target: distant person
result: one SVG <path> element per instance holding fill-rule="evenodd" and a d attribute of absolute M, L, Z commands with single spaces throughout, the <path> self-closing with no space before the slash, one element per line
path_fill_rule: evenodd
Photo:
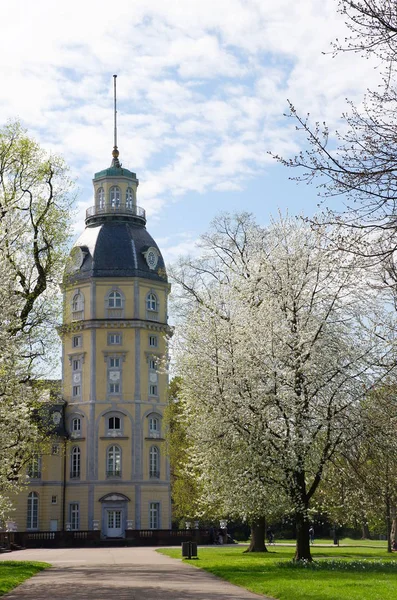
<path fill-rule="evenodd" d="M 274 534 L 271 528 L 269 527 L 267 531 L 267 536 L 269 545 L 274 544 Z"/>
<path fill-rule="evenodd" d="M 309 529 L 309 534 L 310 544 L 313 544 L 314 542 L 314 529 L 312 525 Z"/>
<path fill-rule="evenodd" d="M 397 540 L 393 540 L 392 547 L 392 552 L 397 552 Z"/>

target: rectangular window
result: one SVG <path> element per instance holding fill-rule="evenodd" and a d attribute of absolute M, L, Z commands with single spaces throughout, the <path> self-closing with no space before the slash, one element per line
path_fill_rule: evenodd
<path fill-rule="evenodd" d="M 108 345 L 121 345 L 122 343 L 122 337 L 120 333 L 109 333 L 108 336 Z"/>
<path fill-rule="evenodd" d="M 28 467 L 28 476 L 33 479 L 40 479 L 41 477 L 41 458 L 38 456 L 36 456 L 32 458 L 31 462 Z"/>
<path fill-rule="evenodd" d="M 120 384 L 118 383 L 110 383 L 109 386 L 109 392 L 112 394 L 116 394 L 120 393 Z"/>
<path fill-rule="evenodd" d="M 52 455 L 58 455 L 59 453 L 59 445 L 55 444 L 53 446 L 52 444 L 52 449 L 51 451 Z"/>
<path fill-rule="evenodd" d="M 78 530 L 79 528 L 79 505 L 76 503 L 71 503 L 70 506 L 69 518 L 71 526 L 71 530 Z"/>
<path fill-rule="evenodd" d="M 77 371 L 81 369 L 81 363 L 80 359 L 73 359 L 72 364 L 73 367 L 73 371 Z"/>
<path fill-rule="evenodd" d="M 158 369 L 157 368 L 157 365 L 156 360 L 152 359 L 150 359 L 149 362 L 149 369 L 154 370 Z"/>
<path fill-rule="evenodd" d="M 149 395 L 153 396 L 157 396 L 158 394 L 158 386 L 156 385 L 150 384 L 149 387 Z"/>
<path fill-rule="evenodd" d="M 119 368 L 120 366 L 120 358 L 110 358 L 109 361 L 109 367 L 112 368 Z"/>
<path fill-rule="evenodd" d="M 109 417 L 108 422 L 108 430 L 111 431 L 120 431 L 121 429 L 121 421 L 120 417 Z"/>
<path fill-rule="evenodd" d="M 38 496 L 36 492 L 31 492 L 28 497 L 27 514 L 27 529 L 38 529 Z"/>
<path fill-rule="evenodd" d="M 158 337 L 156 336 L 151 335 L 150 337 L 149 335 L 149 346 L 152 347 L 156 347 L 157 349 L 158 343 Z"/>
<path fill-rule="evenodd" d="M 160 506 L 158 502 L 154 502 L 149 504 L 149 529 L 159 529 L 159 520 Z"/>
<path fill-rule="evenodd" d="M 55 495 L 53 495 L 51 501 L 52 504 L 57 504 L 57 496 Z"/>
<path fill-rule="evenodd" d="M 76 397 L 81 395 L 81 386 L 79 385 L 75 386 L 73 386 L 73 397 Z"/>
<path fill-rule="evenodd" d="M 72 341 L 72 347 L 74 348 L 81 347 L 82 345 L 82 336 L 80 335 L 76 335 L 78 336 L 73 336 Z"/>

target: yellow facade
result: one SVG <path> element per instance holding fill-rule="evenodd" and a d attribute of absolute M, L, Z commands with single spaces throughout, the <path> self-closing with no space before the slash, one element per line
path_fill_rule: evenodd
<path fill-rule="evenodd" d="M 171 517 L 169 467 L 165 449 L 163 415 L 166 399 L 167 377 L 161 365 L 166 352 L 168 286 L 163 260 L 157 247 L 146 231 L 144 211 L 135 205 L 138 181 L 134 173 L 121 168 L 117 161 L 111 168 L 96 174 L 94 181 L 96 205 L 87 212 L 86 229 L 72 250 L 70 262 L 64 280 L 64 301 L 63 324 L 59 329 L 62 340 L 62 374 L 64 409 L 60 418 L 67 434 L 54 440 L 50 453 L 42 458 L 36 473 L 31 473 L 29 485 L 18 497 L 15 519 L 18 530 L 87 530 L 100 529 L 103 537 L 124 537 L 127 529 L 170 528 Z"/>

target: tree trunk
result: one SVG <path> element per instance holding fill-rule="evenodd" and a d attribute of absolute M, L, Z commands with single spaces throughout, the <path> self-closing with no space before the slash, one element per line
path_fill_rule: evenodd
<path fill-rule="evenodd" d="M 265 544 L 266 524 L 265 517 L 262 517 L 251 523 L 251 537 L 250 544 L 248 548 L 245 552 L 268 552 Z"/>
<path fill-rule="evenodd" d="M 310 549 L 309 524 L 305 513 L 301 512 L 295 514 L 296 520 L 296 529 L 297 533 L 296 546 L 296 550 L 294 558 L 294 561 L 306 560 L 312 563 L 312 559 Z"/>
<path fill-rule="evenodd" d="M 387 496 L 386 499 L 386 525 L 387 533 L 386 531 L 387 539 L 387 552 L 391 553 L 392 551 L 391 534 L 392 527 L 391 529 L 391 518 L 390 520 L 391 506 L 390 500 Z"/>
<path fill-rule="evenodd" d="M 395 514 L 393 514 L 391 522 L 390 541 L 391 548 L 392 550 L 397 540 L 397 518 Z"/>
<path fill-rule="evenodd" d="M 365 521 L 363 521 L 362 524 L 362 538 L 360 539 L 371 539 L 371 535 L 369 529 L 368 523 Z"/>

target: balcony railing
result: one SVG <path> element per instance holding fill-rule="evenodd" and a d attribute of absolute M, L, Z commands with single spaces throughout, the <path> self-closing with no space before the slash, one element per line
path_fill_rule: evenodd
<path fill-rule="evenodd" d="M 117 215 L 137 218 L 142 221 L 146 222 L 146 214 L 144 209 L 138 206 L 126 206 L 125 204 L 121 204 L 118 206 L 106 206 L 102 207 L 96 206 L 91 207 L 86 210 L 86 221 L 92 218 L 97 216 L 108 215 Z"/>
<path fill-rule="evenodd" d="M 107 477 L 121 477 L 121 470 L 116 470 L 118 469 L 114 470 L 107 471 Z"/>

